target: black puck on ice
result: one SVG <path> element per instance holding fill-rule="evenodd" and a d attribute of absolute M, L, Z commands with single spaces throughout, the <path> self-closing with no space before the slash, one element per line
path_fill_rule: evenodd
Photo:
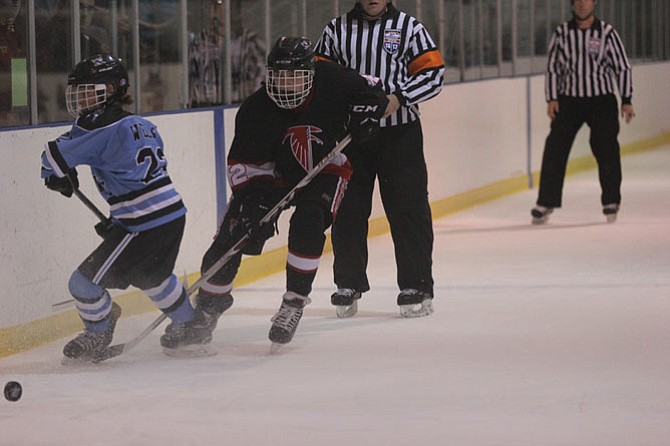
<path fill-rule="evenodd" d="M 19 382 L 13 381 L 8 381 L 4 388 L 4 395 L 7 400 L 13 402 L 17 401 L 21 398 L 22 394 L 22 387 Z"/>

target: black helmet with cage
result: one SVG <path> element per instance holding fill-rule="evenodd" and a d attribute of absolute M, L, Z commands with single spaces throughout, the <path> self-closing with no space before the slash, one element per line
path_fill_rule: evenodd
<path fill-rule="evenodd" d="M 75 117 L 92 112 L 102 107 L 109 102 L 116 101 L 122 102 L 129 85 L 129 78 L 126 69 L 119 59 L 109 54 L 98 54 L 85 59 L 78 63 L 73 71 L 68 77 L 68 86 L 66 90 L 66 104 L 68 112 Z M 107 85 L 112 85 L 112 89 L 108 90 Z"/>
<path fill-rule="evenodd" d="M 280 37 L 273 47 L 268 57 L 266 85 L 266 90 L 269 96 L 280 108 L 293 109 L 301 105 L 307 98 L 311 91 L 313 82 L 315 61 L 314 48 L 311 41 L 304 37 Z"/>

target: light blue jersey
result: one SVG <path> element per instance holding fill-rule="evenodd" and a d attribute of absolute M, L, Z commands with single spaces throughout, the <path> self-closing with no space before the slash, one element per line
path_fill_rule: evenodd
<path fill-rule="evenodd" d="M 166 169 L 167 165 L 162 138 L 153 123 L 137 115 L 128 115 L 108 125 L 88 130 L 75 123 L 70 131 L 47 143 L 42 159 L 41 178 L 52 176 L 64 177 L 68 170 L 80 165 L 88 165 L 101 195 L 110 204 L 110 215 L 113 221 L 131 232 L 139 232 L 154 228 L 180 217 L 187 212 L 179 194 L 174 187 Z"/>

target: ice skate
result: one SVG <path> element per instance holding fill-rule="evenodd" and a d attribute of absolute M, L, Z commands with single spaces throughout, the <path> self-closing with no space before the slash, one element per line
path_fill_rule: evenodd
<path fill-rule="evenodd" d="M 196 304 L 193 320 L 183 324 L 172 323 L 167 326 L 165 334 L 161 338 L 161 344 L 166 355 L 176 357 L 209 356 L 216 354 L 216 350 L 210 345 L 213 332 L 221 315 L 232 306 L 234 300 L 232 295 L 214 296 L 199 294 L 196 298 Z"/>
<path fill-rule="evenodd" d="M 432 294 L 427 292 L 421 291 L 414 289 L 405 289 L 398 295 L 397 302 L 401 316 L 407 318 L 411 318 L 427 316 L 433 313 Z"/>
<path fill-rule="evenodd" d="M 535 225 L 543 224 L 547 222 L 550 214 L 553 212 L 554 208 L 541 206 L 536 206 L 531 210 L 531 214 L 533 218 L 531 223 Z"/>
<path fill-rule="evenodd" d="M 618 212 L 619 210 L 619 204 L 613 203 L 612 204 L 608 204 L 603 206 L 603 213 L 606 217 L 608 223 L 613 223 L 616 221 Z"/>
<path fill-rule="evenodd" d="M 196 297 L 195 314 L 194 318 L 197 326 L 208 329 L 210 334 L 209 339 L 203 342 L 211 342 L 211 335 L 214 330 L 221 315 L 232 306 L 234 300 L 231 294 L 227 294 L 222 296 L 213 296 L 202 294 L 198 294 Z"/>
<path fill-rule="evenodd" d="M 70 365 L 85 362 L 96 362 L 96 355 L 104 355 L 105 350 L 111 343 L 116 323 L 121 314 L 121 308 L 117 303 L 112 303 L 112 308 L 108 316 L 96 324 L 106 323 L 107 327 L 103 331 L 97 332 L 86 330 L 79 334 L 65 345 L 63 349 L 64 358 L 61 362 L 65 365 Z"/>
<path fill-rule="evenodd" d="M 178 323 L 172 322 L 166 328 L 165 332 L 160 339 L 164 354 L 174 357 L 186 357 L 209 356 L 214 355 L 218 352 L 209 344 L 212 338 L 212 332 L 207 325 L 204 325 L 195 318 L 193 320 L 185 323 Z"/>
<path fill-rule="evenodd" d="M 278 346 L 289 343 L 292 339 L 298 326 L 300 320 L 302 316 L 304 307 L 312 301 L 308 297 L 299 295 L 293 292 L 289 291 L 283 295 L 282 303 L 277 313 L 271 318 L 272 326 L 269 332 L 269 339 L 273 342 L 272 351 L 274 352 Z"/>
<path fill-rule="evenodd" d="M 331 304 L 336 306 L 336 313 L 338 318 L 346 318 L 354 316 L 357 312 L 358 306 L 358 301 L 361 297 L 361 293 L 355 289 L 347 288 L 339 288 L 336 292 L 331 295 Z"/>

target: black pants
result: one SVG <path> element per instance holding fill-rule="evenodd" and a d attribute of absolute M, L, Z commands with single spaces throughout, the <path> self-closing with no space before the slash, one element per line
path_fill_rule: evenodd
<path fill-rule="evenodd" d="M 420 121 L 405 125 L 383 128 L 380 135 L 369 142 L 359 146 L 350 146 L 346 152 L 353 165 L 354 171 L 332 229 L 332 238 L 334 250 L 334 279 L 338 288 L 352 288 L 363 292 L 370 289 L 366 270 L 368 262 L 367 238 L 368 234 L 368 222 L 371 212 L 375 179 L 379 180 L 380 193 L 386 215 L 390 225 L 397 268 L 397 283 L 400 289 L 412 288 L 433 293 L 432 262 L 433 233 L 431 212 L 428 199 L 427 182 L 427 171 L 423 150 L 423 139 Z"/>
<path fill-rule="evenodd" d="M 142 290 L 150 289 L 159 285 L 172 274 L 178 255 L 185 227 L 185 217 L 181 217 L 156 228 L 137 233 L 128 233 L 116 225 L 112 231 L 78 268 L 81 273 L 90 280 L 104 288 L 125 289 L 132 285 Z"/>
<path fill-rule="evenodd" d="M 622 178 L 620 152 L 620 147 L 617 138 L 619 131 L 618 106 L 614 94 L 589 98 L 559 97 L 559 112 L 551 125 L 551 130 L 546 140 L 541 168 L 540 185 L 537 204 L 546 207 L 562 207 L 562 192 L 569 154 L 577 133 L 585 122 L 590 128 L 591 132 L 589 141 L 592 152 L 597 162 L 601 189 L 601 204 L 621 203 L 620 189 Z"/>
<path fill-rule="evenodd" d="M 319 174 L 310 183 L 297 193 L 293 201 L 294 210 L 291 217 L 288 238 L 289 254 L 312 259 L 320 259 L 325 242 L 325 232 L 331 225 L 338 206 L 338 197 L 342 194 L 343 180 L 337 175 Z M 244 233 L 235 230 L 236 221 L 232 213 L 227 211 L 215 239 L 203 257 L 201 268 L 203 274 L 211 268 L 241 237 Z M 305 296 L 310 295 L 317 268 L 302 269 L 293 265 L 289 258 L 286 269 L 286 290 Z M 208 283 L 201 291 L 214 296 L 218 293 L 211 291 L 218 287 L 228 290 L 236 275 L 241 264 L 242 252 L 238 252 L 219 270 L 207 281 Z M 235 197 L 230 205 L 229 210 L 236 208 Z"/>

